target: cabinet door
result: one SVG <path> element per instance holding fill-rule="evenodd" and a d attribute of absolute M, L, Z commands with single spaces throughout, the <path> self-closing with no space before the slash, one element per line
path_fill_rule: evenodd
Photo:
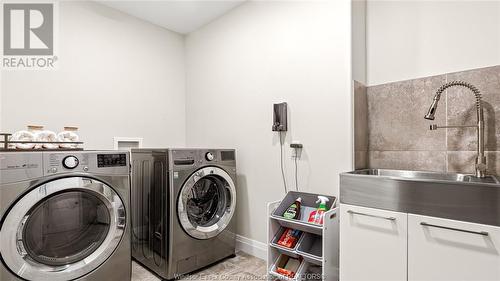
<path fill-rule="evenodd" d="M 421 281 L 450 280 L 500 280 L 500 228 L 491 226 L 410 214 L 408 224 L 409 231 L 408 258 L 408 272 L 409 280 Z"/>
<path fill-rule="evenodd" d="M 341 204 L 340 229 L 340 281 L 365 280 L 407 280 L 407 213 L 402 213 L 382 210 L 349 205 Z"/>

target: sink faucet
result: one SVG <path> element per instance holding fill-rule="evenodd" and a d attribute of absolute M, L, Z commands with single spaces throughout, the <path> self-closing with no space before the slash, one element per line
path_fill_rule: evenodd
<path fill-rule="evenodd" d="M 458 128 L 473 127 L 477 129 L 477 155 L 475 163 L 475 173 L 476 177 L 483 178 L 486 176 L 486 171 L 487 169 L 485 153 L 484 132 L 484 116 L 480 91 L 473 85 L 469 83 L 462 81 L 453 81 L 447 83 L 443 85 L 437 90 L 431 105 L 427 113 L 424 118 L 430 120 L 435 120 L 435 113 L 442 93 L 447 89 L 451 87 L 458 86 L 464 87 L 469 89 L 475 96 L 476 101 L 477 121 L 477 125 L 472 125 L 440 126 L 434 124 L 430 126 L 430 130 L 436 130 L 440 128 Z"/>

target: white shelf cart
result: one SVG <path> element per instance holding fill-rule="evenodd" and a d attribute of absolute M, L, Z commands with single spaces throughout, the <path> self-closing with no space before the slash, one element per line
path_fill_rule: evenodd
<path fill-rule="evenodd" d="M 316 202 L 318 194 L 290 191 L 283 200 L 268 203 L 268 252 L 267 265 L 269 280 L 307 281 L 314 280 L 337 281 L 339 274 L 339 223 L 338 216 L 337 199 L 331 196 L 327 196 L 330 200 L 327 205 L 327 211 L 325 212 L 323 225 L 318 225 L 307 222 L 307 218 L 311 210 L 318 208 Z M 301 264 L 293 279 L 276 273 L 276 263 L 281 255 L 285 255 L 302 260 Z M 297 244 L 294 248 L 288 248 L 281 246 L 276 243 L 279 239 L 285 228 L 289 228 L 302 231 L 302 234 Z M 287 219 L 282 216 L 285 211 L 298 197 L 302 197 L 301 220 Z"/>

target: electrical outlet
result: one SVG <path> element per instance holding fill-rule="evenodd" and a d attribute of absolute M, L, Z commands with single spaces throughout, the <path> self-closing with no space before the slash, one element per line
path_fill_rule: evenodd
<path fill-rule="evenodd" d="M 299 141 L 292 141 L 292 144 L 291 142 L 290 146 L 293 150 L 292 151 L 292 158 L 299 158 L 301 157 L 302 147 L 303 149 L 303 144 Z"/>

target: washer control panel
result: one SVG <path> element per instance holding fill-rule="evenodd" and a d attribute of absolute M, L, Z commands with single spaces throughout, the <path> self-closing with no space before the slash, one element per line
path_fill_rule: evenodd
<path fill-rule="evenodd" d="M 91 173 L 117 175 L 126 175 L 130 173 L 129 156 L 128 152 L 122 151 L 82 151 L 68 152 L 62 151 L 60 152 L 52 152 L 42 153 L 43 157 L 43 164 L 44 174 L 52 175 L 62 173 Z"/>
<path fill-rule="evenodd" d="M 79 162 L 78 158 L 72 155 L 68 156 L 67 156 L 64 158 L 62 163 L 64 168 L 69 169 L 74 169 L 79 166 Z"/>

